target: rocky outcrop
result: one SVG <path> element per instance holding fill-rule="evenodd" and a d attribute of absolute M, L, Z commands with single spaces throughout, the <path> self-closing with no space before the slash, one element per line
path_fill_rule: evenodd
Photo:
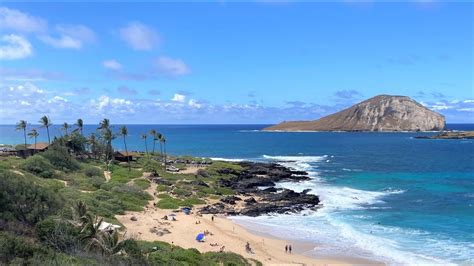
<path fill-rule="evenodd" d="M 443 132 L 439 134 L 431 136 L 415 136 L 415 138 L 420 139 L 474 139 L 474 131 L 462 131 L 460 132 Z"/>
<path fill-rule="evenodd" d="M 225 187 L 230 188 L 240 194 L 249 197 L 244 199 L 241 207 L 237 207 L 237 202 L 242 200 L 242 198 L 234 196 L 225 197 L 218 202 L 211 205 L 207 205 L 200 209 L 200 213 L 216 214 L 220 213 L 230 215 L 236 215 L 257 216 L 270 213 L 293 213 L 308 209 L 313 210 L 319 208 L 320 201 L 318 196 L 306 193 L 310 190 L 306 190 L 300 193 L 287 189 L 275 188 L 276 182 L 283 181 L 292 181 L 297 182 L 309 179 L 306 172 L 302 171 L 295 171 L 277 164 L 267 163 L 242 162 L 239 164 L 245 168 L 240 172 L 233 172 L 230 177 L 223 178 L 219 180 L 219 185 Z"/>
<path fill-rule="evenodd" d="M 401 96 L 379 95 L 359 103 L 351 107 L 336 113 L 319 119 L 314 121 L 301 121 L 285 122 L 263 129 L 267 131 L 437 131 L 445 129 L 445 120 L 443 116 L 427 108 L 410 98 L 405 96 Z"/>

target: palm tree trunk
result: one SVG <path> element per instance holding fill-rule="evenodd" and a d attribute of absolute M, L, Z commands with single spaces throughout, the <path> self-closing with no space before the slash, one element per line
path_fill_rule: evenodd
<path fill-rule="evenodd" d="M 159 144 L 160 142 L 160 155 L 162 161 L 163 159 L 163 152 L 162 143 L 160 140 Z"/>
<path fill-rule="evenodd" d="M 27 145 L 26 134 L 26 128 L 22 129 L 24 130 L 24 137 L 25 147 L 25 151 L 27 149 Z"/>
<path fill-rule="evenodd" d="M 48 138 L 48 144 L 50 144 L 50 139 L 49 126 L 46 126 Z"/>
<path fill-rule="evenodd" d="M 154 156 L 155 146 L 156 141 L 154 140 L 153 139 L 153 143 L 152 156 L 153 154 Z"/>
<path fill-rule="evenodd" d="M 148 154 L 147 141 L 145 138 L 145 142 L 146 154 Z"/>
<path fill-rule="evenodd" d="M 37 138 L 35 135 L 35 140 L 34 149 L 34 153 L 36 153 L 36 146 L 37 142 Z"/>
<path fill-rule="evenodd" d="M 126 155 L 127 156 L 127 160 L 128 164 L 129 172 L 131 171 L 131 167 L 130 160 L 127 147 L 126 140 L 125 136 L 123 137 L 124 139 L 124 143 Z"/>
<path fill-rule="evenodd" d="M 166 171 L 167 159 L 166 146 L 166 142 L 163 143 L 164 147 L 164 160 L 165 164 L 164 162 L 165 168 Z"/>

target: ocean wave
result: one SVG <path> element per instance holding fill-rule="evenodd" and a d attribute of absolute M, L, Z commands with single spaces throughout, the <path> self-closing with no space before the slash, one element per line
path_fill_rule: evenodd
<path fill-rule="evenodd" d="M 235 162 L 239 162 L 248 161 L 245 159 L 239 159 L 235 158 L 237 159 L 228 158 L 212 157 L 209 159 L 219 161 Z"/>
<path fill-rule="evenodd" d="M 316 156 L 275 156 L 263 155 L 263 158 L 275 161 L 285 162 L 289 162 L 293 161 L 298 162 L 320 162 L 328 158 L 328 155 Z"/>

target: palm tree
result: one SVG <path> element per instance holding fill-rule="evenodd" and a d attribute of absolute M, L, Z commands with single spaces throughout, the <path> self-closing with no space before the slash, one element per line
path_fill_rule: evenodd
<path fill-rule="evenodd" d="M 155 129 L 151 129 L 153 130 L 150 130 L 149 134 L 153 137 L 153 143 L 152 154 L 154 154 L 155 149 L 155 145 L 157 138 L 156 140 L 156 135 L 157 133 Z"/>
<path fill-rule="evenodd" d="M 106 161 L 108 161 L 110 155 L 110 160 L 112 156 L 111 156 L 113 151 L 112 150 L 112 145 L 111 143 L 112 141 L 115 137 L 111 129 L 109 128 L 105 128 L 103 131 L 103 138 L 106 142 L 106 158 L 105 156 Z"/>
<path fill-rule="evenodd" d="M 39 135 L 39 134 L 36 129 L 32 129 L 28 135 L 30 138 L 34 138 L 34 150 L 36 151 L 37 138 Z"/>
<path fill-rule="evenodd" d="M 64 122 L 62 128 L 64 131 L 65 132 L 65 136 L 68 136 L 68 130 L 70 127 L 68 123 L 66 122 Z"/>
<path fill-rule="evenodd" d="M 23 130 L 24 136 L 24 146 L 25 144 L 24 148 L 26 151 L 27 147 L 26 132 L 27 122 L 25 120 L 21 120 L 17 123 L 16 128 L 17 131 Z"/>
<path fill-rule="evenodd" d="M 128 164 L 129 172 L 131 171 L 130 159 L 128 153 L 127 145 L 126 140 L 126 136 L 128 136 L 128 130 L 126 126 L 122 126 L 119 130 L 119 135 L 123 137 L 123 138 L 125 149 Z"/>
<path fill-rule="evenodd" d="M 78 130 L 79 130 L 80 134 L 83 135 L 83 120 L 79 118 L 75 124 L 76 125 Z"/>
<path fill-rule="evenodd" d="M 94 159 L 97 159 L 97 153 L 98 155 L 97 148 L 97 139 L 95 134 L 91 133 L 87 141 L 90 146 L 90 152 L 94 155 Z"/>
<path fill-rule="evenodd" d="M 163 149 L 161 140 L 162 136 L 162 134 L 161 133 L 157 133 L 155 136 L 156 140 L 158 140 L 160 145 L 160 156 L 162 160 L 163 157 Z"/>
<path fill-rule="evenodd" d="M 47 130 L 48 140 L 48 144 L 50 144 L 50 137 L 49 128 L 52 124 L 50 119 L 46 115 L 42 117 L 41 118 L 39 122 L 40 123 L 42 128 L 44 128 L 44 126 Z"/>
<path fill-rule="evenodd" d="M 164 168 L 166 169 L 167 160 L 166 149 L 166 137 L 165 139 L 164 135 L 162 135 L 160 141 L 161 142 L 163 143 L 164 151 Z"/>
<path fill-rule="evenodd" d="M 141 139 L 144 139 L 145 143 L 146 154 L 148 154 L 147 141 L 147 139 L 148 135 L 146 134 L 141 134 Z"/>
<path fill-rule="evenodd" d="M 102 130 L 110 128 L 110 120 L 106 118 L 105 118 L 99 123 L 99 127 L 98 129 Z"/>

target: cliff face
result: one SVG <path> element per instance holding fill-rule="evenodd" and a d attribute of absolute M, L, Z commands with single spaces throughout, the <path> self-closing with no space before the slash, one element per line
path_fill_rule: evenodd
<path fill-rule="evenodd" d="M 351 107 L 331 115 L 312 121 L 301 121 L 285 122 L 263 129 L 269 131 L 436 131 L 445 129 L 445 120 L 443 116 L 425 107 L 408 97 L 404 96 L 398 96 L 380 95 L 359 103 Z"/>

